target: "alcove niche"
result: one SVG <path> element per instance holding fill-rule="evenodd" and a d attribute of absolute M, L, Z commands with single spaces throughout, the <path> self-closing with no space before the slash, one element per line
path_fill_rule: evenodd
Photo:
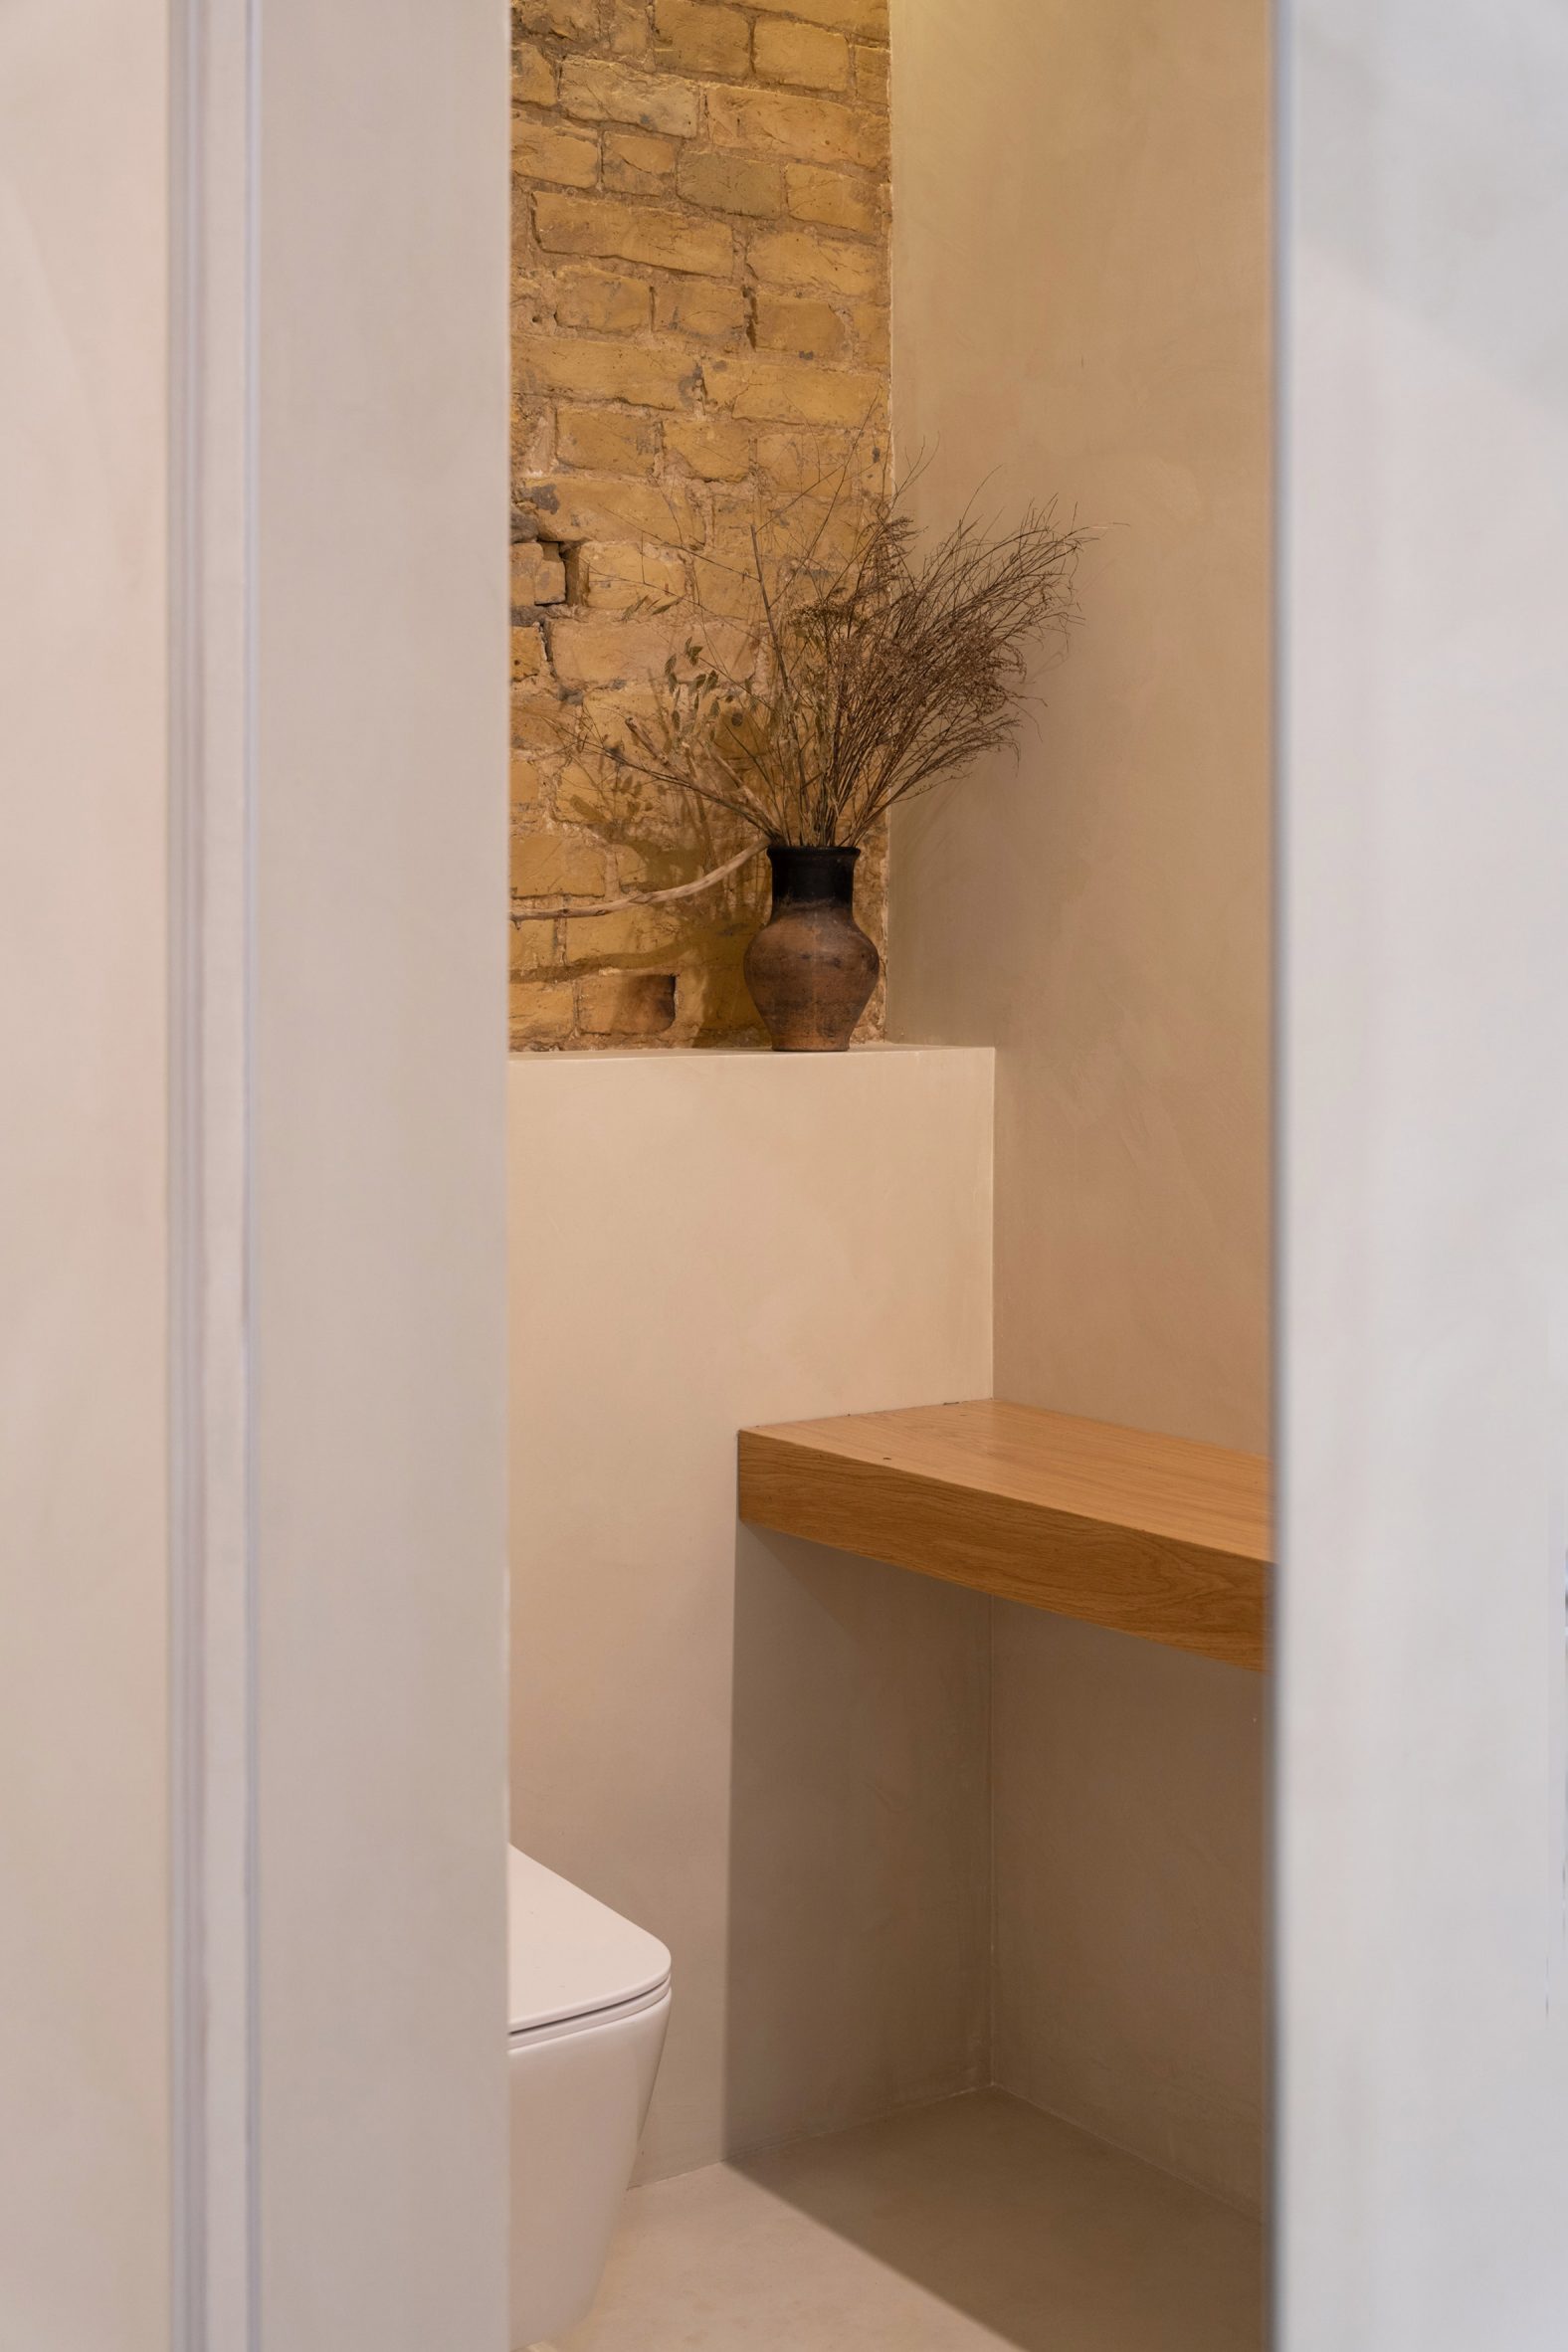
<path fill-rule="evenodd" d="M 1079 2352 L 1248 2352 L 1263 2341 L 1264 1903 L 1269 1231 L 1270 394 L 1267 12 L 1259 0 L 1072 9 L 1064 1 L 518 0 L 516 69 L 512 1194 L 513 1841 L 671 1946 L 676 2002 L 639 2169 L 598 2308 L 561 2352 L 713 2344 L 1056 2347 L 1070 2312 Z M 730 852 L 669 811 L 598 806 L 547 721 L 553 699 L 634 694 L 669 533 L 712 551 L 873 417 L 928 520 L 1055 497 L 1096 533 L 1078 571 L 1082 620 L 1018 752 L 901 818 L 867 894 L 888 980 L 848 1056 L 783 1058 L 760 1050 L 738 960 L 766 896 L 756 864 L 672 908 L 644 901 Z M 944 1455 L 896 1540 L 877 1515 L 836 1520 L 832 1477 L 790 1506 L 737 1493 L 738 1433 L 986 1401 L 1154 1436 L 1172 1479 L 1239 1463 L 1244 1528 L 1150 1519 L 1145 1498 L 1053 1496 L 1014 1532 L 1036 1588 L 955 1577 L 968 1491 Z M 1071 1606 L 1078 1560 L 1104 1565 L 1103 1528 L 1156 1590 L 1155 1614 Z M 813 1444 L 891 1477 L 898 1432 L 855 1424 Z M 1182 1639 L 1166 1573 L 1176 1555 L 1222 1633 Z M 909 1556 L 941 1522 L 945 1564 Z"/>

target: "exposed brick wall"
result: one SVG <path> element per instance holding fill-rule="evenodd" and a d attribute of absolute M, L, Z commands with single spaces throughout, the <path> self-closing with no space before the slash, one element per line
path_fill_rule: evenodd
<path fill-rule="evenodd" d="M 591 915 L 594 902 L 694 879 L 744 840 L 686 801 L 619 802 L 562 747 L 561 695 L 581 692 L 606 732 L 667 650 L 663 629 L 633 607 L 680 585 L 674 545 L 702 546 L 720 595 L 724 562 L 745 561 L 752 523 L 781 498 L 847 463 L 873 471 L 884 433 L 888 369 L 887 0 L 514 0 L 513 345 L 512 1034 L 517 1047 L 720 1044 L 761 1036 L 739 961 L 767 901 L 766 862 L 686 902 Z M 884 875 L 880 851 L 862 859 L 860 918 L 880 941 L 884 927 Z M 547 921 L 516 916 L 564 900 L 567 910 Z M 880 1031 L 881 992 L 864 1029 Z"/>

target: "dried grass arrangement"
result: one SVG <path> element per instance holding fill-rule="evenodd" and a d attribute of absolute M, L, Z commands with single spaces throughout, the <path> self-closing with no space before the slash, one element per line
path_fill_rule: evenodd
<path fill-rule="evenodd" d="M 1087 532 L 1059 524 L 1054 507 L 1031 507 L 1011 530 L 992 531 L 969 509 L 945 533 L 928 540 L 882 478 L 867 484 L 853 454 L 840 476 L 784 501 L 734 560 L 710 544 L 681 550 L 679 593 L 633 606 L 670 645 L 663 667 L 605 722 L 587 695 L 576 700 L 571 746 L 601 805 L 621 810 L 686 795 L 719 862 L 696 881 L 604 902 L 591 913 L 690 896 L 729 878 L 766 846 L 773 875 L 772 914 L 744 957 L 747 985 L 775 1046 L 786 1051 L 844 1051 L 874 993 L 881 964 L 876 946 L 854 920 L 855 870 L 865 844 L 879 836 L 892 808 L 1017 740 L 1040 656 L 1061 652 L 1078 617 L 1074 578 Z"/>
<path fill-rule="evenodd" d="M 1011 530 L 991 532 L 968 510 L 946 533 L 927 541 L 906 509 L 907 490 L 844 496 L 844 483 L 781 506 L 766 535 L 752 530 L 749 563 L 731 566 L 700 550 L 686 550 L 686 593 L 641 609 L 670 619 L 677 644 L 653 685 L 653 713 L 629 716 L 611 738 L 583 719 L 576 752 L 610 768 L 626 785 L 676 790 L 735 819 L 771 846 L 860 848 L 893 807 L 994 751 L 1015 745 L 1040 648 L 1061 651 L 1078 616 L 1073 577 L 1086 532 L 1059 524 L 1054 507 L 1031 507 Z"/>

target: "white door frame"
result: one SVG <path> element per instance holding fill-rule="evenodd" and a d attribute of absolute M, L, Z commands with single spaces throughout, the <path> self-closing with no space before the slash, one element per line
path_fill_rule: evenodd
<path fill-rule="evenodd" d="M 507 32 L 505 0 L 389 13 L 378 0 L 171 0 L 170 1220 L 173 2346 L 187 2352 L 326 2352 L 362 2325 L 382 2352 L 421 2351 L 439 2313 L 466 2347 L 501 2352 L 504 2302 L 504 1283 Z M 391 506 L 407 516 L 408 562 L 376 539 Z M 390 1051 L 364 978 L 374 958 L 385 974 Z"/>

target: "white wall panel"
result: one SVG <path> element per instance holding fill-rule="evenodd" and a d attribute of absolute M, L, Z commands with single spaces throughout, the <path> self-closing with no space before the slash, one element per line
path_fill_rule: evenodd
<path fill-rule="evenodd" d="M 1281 2352 L 1554 2352 L 1568 2337 L 1568 1977 L 1563 1944 L 1564 1395 L 1550 1368 L 1565 1331 L 1568 825 L 1568 355 L 1561 303 L 1568 221 L 1568 17 L 1549 0 L 1295 0 L 1281 15 L 1283 448 L 1281 1599 L 1278 1744 Z"/>

